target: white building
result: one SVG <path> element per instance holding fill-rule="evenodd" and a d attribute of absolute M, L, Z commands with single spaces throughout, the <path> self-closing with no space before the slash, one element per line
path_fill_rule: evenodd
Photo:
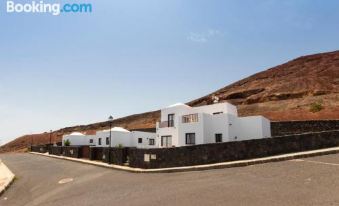
<path fill-rule="evenodd" d="M 244 140 L 271 137 L 270 126 L 270 121 L 262 116 L 238 117 L 237 109 L 234 105 L 227 103 L 222 103 L 197 107 L 191 107 L 187 105 L 179 103 L 161 110 L 161 121 L 156 124 L 157 139 L 160 147 L 185 146 L 189 145 L 213 143 L 223 142 Z"/>
<path fill-rule="evenodd" d="M 136 131 L 129 131 L 123 128 L 119 127 L 115 127 L 111 129 L 111 147 L 116 147 L 120 146 L 125 147 L 151 148 L 159 147 L 156 141 L 156 135 L 155 133 Z M 63 136 L 63 147 L 65 140 L 69 140 L 71 146 L 88 146 L 105 147 L 109 147 L 110 137 L 110 130 L 97 131 L 95 135 L 85 135 L 77 132 L 72 134 Z"/>
<path fill-rule="evenodd" d="M 95 144 L 93 140 L 95 136 L 96 135 L 85 135 L 81 133 L 77 132 L 74 132 L 68 135 L 64 135 L 62 139 L 62 146 L 65 146 L 65 141 L 68 140 L 69 140 L 70 144 L 70 146 L 95 146 Z"/>

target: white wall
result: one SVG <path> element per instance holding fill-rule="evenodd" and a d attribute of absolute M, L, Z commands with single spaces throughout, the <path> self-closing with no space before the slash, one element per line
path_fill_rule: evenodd
<path fill-rule="evenodd" d="M 92 143 L 92 145 L 89 141 L 90 138 L 93 138 L 93 135 L 64 135 L 62 139 L 62 146 L 64 146 L 64 141 L 68 139 L 70 141 L 70 145 L 73 146 L 94 146 L 95 144 L 95 142 Z"/>
<path fill-rule="evenodd" d="M 161 137 L 164 136 L 171 136 L 172 138 L 172 145 L 177 146 L 179 144 L 178 141 L 178 125 L 177 123 L 174 127 L 170 127 L 160 128 L 159 127 L 157 123 L 156 137 L 158 144 L 159 147 L 161 147 Z"/>
<path fill-rule="evenodd" d="M 217 104 L 208 105 L 197 107 L 192 107 L 192 111 L 196 113 L 204 113 L 213 115 L 212 114 L 214 113 L 221 112 L 225 114 L 230 114 L 238 117 L 237 110 L 236 106 L 233 105 L 228 103 L 219 103 Z"/>
<path fill-rule="evenodd" d="M 271 124 L 270 120 L 262 116 L 261 115 L 262 123 L 263 133 L 263 137 L 267 138 L 271 137 Z"/>
<path fill-rule="evenodd" d="M 222 142 L 226 142 L 229 141 L 229 123 L 228 125 L 229 120 L 229 116 L 231 116 L 231 115 L 223 113 L 224 114 L 219 114 L 215 115 L 205 114 L 203 115 L 204 133 L 204 142 L 205 144 L 210 143 L 216 143 L 215 139 L 215 135 L 218 134 L 222 134 Z"/>
<path fill-rule="evenodd" d="M 115 147 L 121 145 L 124 147 L 130 147 L 149 148 L 153 148 L 158 147 L 158 144 L 155 133 L 148 132 L 134 131 L 130 132 L 112 131 L 112 135 L 111 139 L 112 143 L 111 142 L 111 147 Z M 110 133 L 109 131 L 99 131 L 101 132 L 97 132 L 96 139 L 96 146 L 99 147 L 109 147 L 109 145 L 106 145 L 106 137 L 110 138 L 109 137 Z M 149 139 L 154 139 L 155 141 L 155 145 L 149 145 Z M 138 145 L 138 138 L 142 138 L 142 143 Z M 102 145 L 98 145 L 98 139 L 101 138 Z"/>
<path fill-rule="evenodd" d="M 212 114 L 217 112 L 221 112 L 225 114 L 230 114 L 238 117 L 236 105 L 235 107 L 234 105 L 227 103 L 220 103 L 216 104 L 208 105 L 197 107 L 192 107 L 185 105 L 179 105 L 165 108 L 161 110 L 161 121 L 167 121 L 168 119 L 168 114 L 175 114 L 175 118 L 177 118 L 181 116 L 190 114 L 201 113 Z"/>
<path fill-rule="evenodd" d="M 119 145 L 121 145 L 124 147 L 132 147 L 133 145 L 132 139 L 131 132 L 112 131 L 111 134 L 111 147 L 115 147 Z M 109 147 L 109 144 L 106 144 L 106 138 L 109 138 L 110 136 L 110 131 L 108 130 L 104 131 L 98 131 L 96 135 L 96 146 L 99 147 Z M 99 145 L 99 138 L 101 138 L 101 145 Z"/>
<path fill-rule="evenodd" d="M 145 132 L 138 131 L 135 131 L 131 132 L 132 139 L 132 143 L 133 147 L 142 148 L 155 148 L 159 147 L 159 142 L 156 137 L 156 135 L 155 133 Z M 149 145 L 150 139 L 154 139 L 155 143 L 154 145 Z M 142 143 L 138 143 L 138 139 L 141 138 L 142 138 Z"/>
<path fill-rule="evenodd" d="M 231 127 L 233 131 L 232 134 L 238 138 L 233 140 L 238 141 L 252 139 L 257 139 L 262 138 L 271 137 L 270 127 L 270 123 L 268 119 L 267 119 L 262 116 L 250 116 L 246 117 L 243 117 L 237 118 L 234 122 Z"/>
<path fill-rule="evenodd" d="M 199 113 L 201 114 L 198 114 L 198 122 L 182 123 L 182 121 L 179 122 L 178 129 L 178 137 L 177 144 L 174 145 L 176 146 L 186 146 L 186 133 L 195 133 L 195 144 L 203 144 L 204 140 L 204 133 L 203 118 L 203 114 Z"/>
<path fill-rule="evenodd" d="M 179 116 L 190 113 L 191 110 L 192 112 L 192 108 L 186 105 L 177 105 L 179 106 L 168 107 L 161 110 L 161 121 L 167 121 L 168 119 L 168 114 L 175 114 L 175 123 L 177 123 L 178 117 Z"/>

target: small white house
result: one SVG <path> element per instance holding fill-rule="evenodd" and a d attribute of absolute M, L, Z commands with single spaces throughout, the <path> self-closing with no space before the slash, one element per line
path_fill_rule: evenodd
<path fill-rule="evenodd" d="M 156 135 L 155 133 L 136 131 L 130 131 L 120 127 L 115 127 L 113 128 L 112 128 L 110 133 L 110 130 L 97 131 L 97 132 L 93 139 L 94 141 L 95 146 L 100 147 L 109 147 L 110 143 L 110 134 L 111 136 L 111 147 L 115 147 L 119 146 L 126 147 L 150 148 L 156 147 L 158 145 L 156 142 Z"/>
<path fill-rule="evenodd" d="M 115 147 L 119 146 L 126 147 L 149 148 L 154 148 L 159 147 L 159 143 L 156 140 L 156 133 L 137 131 L 130 131 L 120 127 L 115 127 L 111 129 L 111 147 Z M 110 130 L 97 131 L 95 135 L 85 135 L 78 132 L 74 132 L 68 135 L 64 135 L 62 141 L 62 145 L 65 146 L 64 143 L 66 140 L 70 140 L 70 146 L 86 146 L 105 147 L 109 147 L 110 134 Z"/>
<path fill-rule="evenodd" d="M 81 133 L 77 132 L 74 132 L 68 135 L 64 135 L 62 139 L 62 146 L 65 146 L 65 141 L 68 140 L 69 140 L 70 144 L 70 146 L 95 146 L 94 137 L 96 135 L 85 135 Z"/>
<path fill-rule="evenodd" d="M 220 103 L 211 105 L 196 107 L 192 107 L 179 103 L 170 106 L 161 110 L 161 121 L 156 124 L 157 139 L 160 147 L 174 147 L 201 144 L 225 142 L 271 137 L 270 126 L 270 121 L 262 116 L 238 117 L 236 106 L 228 103 Z"/>
<path fill-rule="evenodd" d="M 111 129 L 111 147 L 119 146 L 120 145 L 126 147 L 131 147 L 132 145 L 132 141 L 130 133 L 130 131 L 120 127 L 115 127 Z M 95 143 L 97 147 L 109 147 L 110 134 L 110 130 L 108 129 L 109 130 L 97 131 L 96 134 L 95 139 Z"/>

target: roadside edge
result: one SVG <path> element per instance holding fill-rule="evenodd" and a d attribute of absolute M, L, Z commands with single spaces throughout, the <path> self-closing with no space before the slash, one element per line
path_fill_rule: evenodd
<path fill-rule="evenodd" d="M 5 182 L 3 186 L 0 185 L 0 196 L 6 191 L 13 182 L 15 178 L 15 176 L 9 168 L 3 163 L 1 159 L 0 160 L 0 180 L 2 180 L 2 178 Z"/>
<path fill-rule="evenodd" d="M 210 164 L 189 166 L 177 167 L 166 168 L 154 169 L 150 169 L 132 168 L 127 166 L 113 165 L 108 164 L 103 162 L 87 160 L 88 159 L 80 159 L 61 156 L 51 155 L 47 154 L 49 153 L 45 153 L 29 152 L 32 154 L 61 159 L 92 165 L 113 169 L 115 169 L 129 172 L 140 173 L 166 173 L 175 172 L 198 171 L 212 169 L 218 169 L 236 167 L 241 167 L 258 164 L 268 163 L 272 162 L 283 161 L 300 158 L 304 158 L 324 155 L 335 154 L 339 153 L 339 147 L 334 147 L 332 148 L 320 149 L 316 150 L 285 154 L 253 159 L 227 162 L 216 163 Z"/>

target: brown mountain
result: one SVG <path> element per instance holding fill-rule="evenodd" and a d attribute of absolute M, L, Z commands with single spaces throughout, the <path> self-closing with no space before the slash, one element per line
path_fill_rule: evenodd
<path fill-rule="evenodd" d="M 283 64 L 253 75 L 225 87 L 213 93 L 187 103 L 192 106 L 212 104 L 214 97 L 218 97 L 220 102 L 229 102 L 238 106 L 240 116 L 253 115 L 263 115 L 274 121 L 289 120 L 332 119 L 339 119 L 339 51 L 303 56 Z M 155 122 L 159 120 L 160 116 L 160 111 L 154 111 L 120 118 L 114 121 L 114 126 L 120 126 L 130 129 L 151 129 L 155 127 Z M 44 134 L 26 135 L 18 138 L 2 147 L 2 151 L 8 151 L 21 149 L 31 144 L 45 143 L 49 143 L 49 133 Z M 80 131 L 92 133 L 96 130 L 107 128 L 108 122 L 101 122 L 88 125 L 77 126 L 60 129 L 52 134 L 52 142 L 61 140 L 62 135 L 74 131 Z"/>

